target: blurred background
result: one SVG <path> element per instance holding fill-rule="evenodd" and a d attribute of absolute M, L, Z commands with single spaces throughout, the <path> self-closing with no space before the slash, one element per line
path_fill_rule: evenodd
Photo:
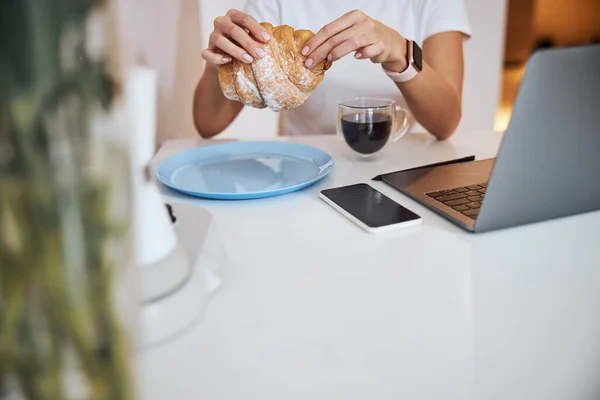
<path fill-rule="evenodd" d="M 508 5 L 505 37 L 506 37 L 501 87 L 501 98 L 495 123 L 495 129 L 501 131 L 505 130 L 508 124 L 513 104 L 525 67 L 525 63 L 532 52 L 539 48 L 581 45 L 595 43 L 600 43 L 600 0 L 508 0 Z"/>
<path fill-rule="evenodd" d="M 528 57 L 536 48 L 586 44 L 600 41 L 600 0 L 465 0 L 474 35 L 465 46 L 466 69 L 463 118 L 459 129 L 480 130 L 505 130 L 512 110 L 512 106 Z M 196 138 L 191 112 L 191 101 L 195 86 L 203 70 L 201 52 L 211 31 L 214 18 L 232 8 L 242 9 L 246 0 L 118 0 L 127 63 L 142 61 L 159 71 L 159 107 L 157 145 L 171 138 Z M 220 137 L 272 137 L 278 134 L 278 115 L 266 110 L 253 110 L 247 108 Z"/>

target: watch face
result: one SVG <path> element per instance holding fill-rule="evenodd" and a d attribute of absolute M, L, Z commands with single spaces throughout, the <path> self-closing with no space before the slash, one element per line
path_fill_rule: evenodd
<path fill-rule="evenodd" d="M 419 71 L 422 71 L 423 67 L 422 62 L 422 53 L 421 49 L 417 44 L 416 42 L 413 42 L 413 61 Z"/>

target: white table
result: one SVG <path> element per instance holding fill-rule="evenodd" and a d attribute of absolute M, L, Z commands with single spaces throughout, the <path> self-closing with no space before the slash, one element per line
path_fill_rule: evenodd
<path fill-rule="evenodd" d="M 290 195 L 261 200 L 226 202 L 192 199 L 163 188 L 167 201 L 191 201 L 211 211 L 219 229 L 226 234 L 227 264 L 222 272 L 223 289 L 212 301 L 202 322 L 176 341 L 148 352 L 143 358 L 142 381 L 147 399 L 257 400 L 384 399 L 537 400 L 600 399 L 600 211 L 513 229 L 475 235 L 464 231 L 381 182 L 370 182 L 374 187 L 424 217 L 422 226 L 376 235 L 364 233 L 316 197 L 320 189 L 366 181 L 381 173 L 474 154 L 483 159 L 495 156 L 502 135 L 494 132 L 458 133 L 449 142 L 437 142 L 423 135 L 411 135 L 391 147 L 385 157 L 375 162 L 355 162 L 344 155 L 344 146 L 336 136 L 290 139 L 325 149 L 336 158 L 336 167 L 329 177 L 312 187 Z M 166 143 L 154 160 L 154 167 L 163 158 L 205 142 L 178 141 Z"/>

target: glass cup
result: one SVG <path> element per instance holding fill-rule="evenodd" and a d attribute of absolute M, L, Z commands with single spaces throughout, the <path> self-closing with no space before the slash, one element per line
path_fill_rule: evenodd
<path fill-rule="evenodd" d="M 389 141 L 395 142 L 405 135 L 409 128 L 409 112 L 396 104 L 394 100 L 390 99 L 360 97 L 341 102 L 338 107 L 337 134 L 342 136 L 350 148 L 362 158 L 369 158 L 380 152 Z"/>

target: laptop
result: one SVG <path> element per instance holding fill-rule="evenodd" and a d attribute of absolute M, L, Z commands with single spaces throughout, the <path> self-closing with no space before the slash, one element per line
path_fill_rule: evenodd
<path fill-rule="evenodd" d="M 536 51 L 528 61 L 525 74 L 520 85 L 510 122 L 496 157 L 492 159 L 416 169 L 385 175 L 381 179 L 470 232 L 486 232 L 588 212 L 600 209 L 600 45 L 586 46 Z"/>

